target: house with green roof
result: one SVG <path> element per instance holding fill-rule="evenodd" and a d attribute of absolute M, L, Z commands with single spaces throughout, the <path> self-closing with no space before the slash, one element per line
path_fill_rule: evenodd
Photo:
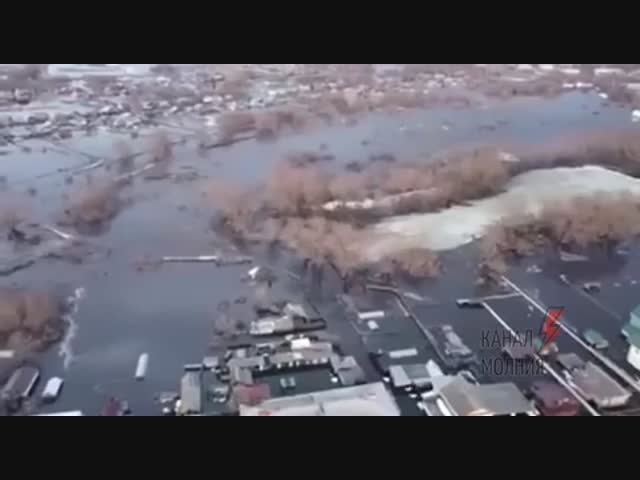
<path fill-rule="evenodd" d="M 630 316 L 630 320 L 622 329 L 622 335 L 628 339 L 633 335 L 640 335 L 640 305 L 636 309 L 631 312 Z"/>

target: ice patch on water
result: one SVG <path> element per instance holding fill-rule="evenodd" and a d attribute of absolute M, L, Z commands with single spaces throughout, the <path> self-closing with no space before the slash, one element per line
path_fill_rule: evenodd
<path fill-rule="evenodd" d="M 532 171 L 515 177 L 507 187 L 506 191 L 499 195 L 432 213 L 400 216 L 389 218 L 371 229 L 372 240 L 367 251 L 367 257 L 374 262 L 385 255 L 406 248 L 427 248 L 438 251 L 455 249 L 483 236 L 487 228 L 503 219 L 517 216 L 538 215 L 545 205 L 563 201 L 580 196 L 602 193 L 620 193 L 627 192 L 640 196 L 640 180 L 602 167 L 594 166 L 587 166 L 578 168 L 557 168 Z"/>
<path fill-rule="evenodd" d="M 75 358 L 73 353 L 72 342 L 76 335 L 77 334 L 78 326 L 75 316 L 78 311 L 80 302 L 86 295 L 86 290 L 83 288 L 77 288 L 72 295 L 67 298 L 67 312 L 63 317 L 64 321 L 67 322 L 68 326 L 67 332 L 59 348 L 59 356 L 63 358 L 63 364 L 66 371 Z"/>
<path fill-rule="evenodd" d="M 48 74 L 51 76 L 59 76 L 71 78 L 99 77 L 104 76 L 112 77 L 113 76 L 146 76 L 150 74 L 151 70 L 156 64 L 106 64 L 102 65 L 80 64 L 48 64 Z"/>

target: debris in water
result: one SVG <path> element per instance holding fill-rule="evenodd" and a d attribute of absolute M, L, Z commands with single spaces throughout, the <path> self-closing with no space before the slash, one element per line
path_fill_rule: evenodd
<path fill-rule="evenodd" d="M 258 273 L 260 272 L 261 268 L 260 266 L 256 266 L 249 271 L 247 275 L 251 280 L 255 280 Z"/>
<path fill-rule="evenodd" d="M 640 122 L 640 110 L 633 110 L 631 114 L 631 118 L 632 122 L 637 123 L 635 122 Z"/>
<path fill-rule="evenodd" d="M 599 282 L 588 282 L 584 283 L 583 288 L 587 293 L 593 293 L 598 292 L 601 290 L 602 284 Z"/>
<path fill-rule="evenodd" d="M 74 236 L 70 234 L 61 231 L 51 226 L 44 225 L 43 228 L 44 229 L 56 235 L 62 239 L 65 240 L 74 240 Z"/>
<path fill-rule="evenodd" d="M 104 160 L 98 160 L 88 165 L 78 168 L 74 173 L 78 174 L 84 172 L 94 170 L 101 167 L 105 164 Z"/>
<path fill-rule="evenodd" d="M 621 283 L 617 282 L 616 282 L 613 284 L 614 288 L 619 288 L 623 285 Z"/>
<path fill-rule="evenodd" d="M 114 397 L 110 397 L 107 401 L 102 411 L 101 416 L 113 417 L 120 416 L 124 416 L 130 414 L 130 409 L 128 403 L 125 401 L 120 400 Z"/>
<path fill-rule="evenodd" d="M 250 281 L 255 282 L 263 282 L 272 285 L 277 279 L 277 277 L 273 271 L 269 268 L 257 266 L 247 272 L 247 277 Z"/>
<path fill-rule="evenodd" d="M 7 236 L 9 241 L 18 243 L 29 244 L 34 246 L 40 244 L 43 238 L 37 230 L 37 225 L 31 224 L 22 224 L 15 225 L 10 228 Z"/>
<path fill-rule="evenodd" d="M 164 405 L 169 405 L 175 403 L 175 401 L 179 399 L 179 394 L 175 392 L 163 392 L 158 395 L 157 400 L 159 404 Z"/>
<path fill-rule="evenodd" d="M 402 295 L 406 298 L 419 302 L 425 302 L 426 300 L 425 298 L 416 293 L 412 292 L 402 292 Z"/>
<path fill-rule="evenodd" d="M 191 257 L 177 256 L 169 256 L 161 258 L 164 263 L 218 263 L 220 259 L 218 256 L 195 256 Z"/>
<path fill-rule="evenodd" d="M 587 256 L 572 253 L 564 251 L 560 251 L 560 259 L 564 262 L 572 263 L 573 262 L 586 262 L 589 260 Z"/>
<path fill-rule="evenodd" d="M 526 272 L 530 274 L 537 274 L 542 273 L 542 269 L 537 265 L 532 265 L 527 268 Z"/>
<path fill-rule="evenodd" d="M 630 254 L 631 253 L 631 249 L 628 247 L 621 247 L 616 250 L 617 255 L 626 256 Z"/>
<path fill-rule="evenodd" d="M 116 182 L 124 182 L 133 179 L 133 178 L 142 174 L 156 167 L 156 163 L 150 163 L 137 170 L 127 173 L 123 174 L 116 178 Z"/>
<path fill-rule="evenodd" d="M 252 263 L 253 261 L 252 257 L 242 256 L 224 258 L 216 255 L 211 256 L 168 256 L 162 258 L 162 262 L 167 263 L 213 263 L 218 266 L 239 265 Z"/>

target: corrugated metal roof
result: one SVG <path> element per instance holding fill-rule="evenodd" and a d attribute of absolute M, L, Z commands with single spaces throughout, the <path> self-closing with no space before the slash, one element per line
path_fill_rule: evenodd
<path fill-rule="evenodd" d="M 309 318 L 308 314 L 303 306 L 299 304 L 294 304 L 288 303 L 285 305 L 284 312 L 287 314 L 300 317 L 303 318 Z"/>
<path fill-rule="evenodd" d="M 623 405 L 629 400 L 631 394 L 626 390 L 616 381 L 599 367 L 591 362 L 587 362 L 585 368 L 576 370 L 572 374 L 572 379 L 578 390 L 587 398 L 594 401 L 599 407 L 609 407 Z"/>
<path fill-rule="evenodd" d="M 573 353 L 568 353 L 566 354 L 562 354 L 558 355 L 557 360 L 564 368 L 568 370 L 581 369 L 585 367 L 585 363 L 577 354 Z"/>
<path fill-rule="evenodd" d="M 559 405 L 567 403 L 572 404 L 578 404 L 577 400 L 568 393 L 563 387 L 556 383 L 549 381 L 537 381 L 532 384 L 531 391 L 537 400 L 546 407 L 551 408 L 556 407 Z"/>
<path fill-rule="evenodd" d="M 284 397 L 268 400 L 255 407 L 240 406 L 240 416 L 399 416 L 400 412 L 394 399 L 382 383 L 375 383 L 352 387 L 342 388 L 288 397 Z"/>
<path fill-rule="evenodd" d="M 423 386 L 430 383 L 431 379 L 431 376 L 426 364 L 395 365 L 389 368 L 390 376 L 395 387 L 400 388 L 405 387 L 410 385 Z"/>
<path fill-rule="evenodd" d="M 231 366 L 230 369 L 230 374 L 232 382 L 237 384 L 252 385 L 253 383 L 253 376 L 251 372 L 248 368 L 244 368 L 237 366 Z"/>
<path fill-rule="evenodd" d="M 389 368 L 389 373 L 393 386 L 397 388 L 403 388 L 411 385 L 411 380 L 404 369 L 401 365 L 394 365 Z"/>
<path fill-rule="evenodd" d="M 202 401 L 201 380 L 200 373 L 196 372 L 188 372 L 181 378 L 181 413 L 185 414 L 192 413 L 200 413 L 202 406 Z"/>
<path fill-rule="evenodd" d="M 20 368 L 14 372 L 2 391 L 2 395 L 9 398 L 16 397 L 26 398 L 30 396 L 39 378 L 40 374 L 37 368 L 30 366 L 26 366 Z"/>
<path fill-rule="evenodd" d="M 460 416 L 490 416 L 532 413 L 534 409 L 530 403 L 513 383 L 507 383 L 480 385 L 474 385 L 467 382 L 463 378 L 458 378 L 441 389 L 441 396 L 451 411 Z"/>

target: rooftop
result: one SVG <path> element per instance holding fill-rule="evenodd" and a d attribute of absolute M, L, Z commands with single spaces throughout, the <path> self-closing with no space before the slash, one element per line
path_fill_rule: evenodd
<path fill-rule="evenodd" d="M 586 364 L 577 354 L 573 353 L 569 353 L 563 354 L 558 355 L 557 360 L 560 365 L 564 368 L 571 371 L 577 369 L 583 369 Z"/>
<path fill-rule="evenodd" d="M 421 364 L 398 365 L 393 365 L 389 368 L 389 372 L 393 386 L 397 388 L 402 388 L 413 385 L 420 387 L 425 386 L 431 383 L 431 376 L 426 363 L 419 363 Z"/>
<path fill-rule="evenodd" d="M 309 394 L 267 400 L 254 407 L 240 406 L 240 416 L 400 416 L 400 411 L 394 399 L 386 389 L 383 383 L 374 383 L 357 386 L 316 392 Z"/>
<path fill-rule="evenodd" d="M 343 386 L 350 386 L 358 384 L 365 383 L 365 375 L 362 369 L 358 364 L 354 357 L 350 356 L 342 358 L 335 356 L 333 356 L 331 360 L 331 365 L 334 372 L 338 377 Z"/>
<path fill-rule="evenodd" d="M 579 405 L 577 400 L 566 391 L 563 387 L 556 383 L 549 381 L 537 381 L 532 384 L 531 391 L 535 398 L 544 408 L 555 409 L 565 405 L 578 407 Z"/>
<path fill-rule="evenodd" d="M 460 377 L 458 377 L 446 385 L 440 390 L 440 396 L 450 411 L 456 416 L 496 416 L 526 414 L 535 414 L 535 409 L 513 383 L 507 383 L 480 385 L 474 385 Z"/>
<path fill-rule="evenodd" d="M 631 394 L 621 386 L 618 382 L 599 367 L 591 362 L 585 362 L 575 353 L 558 355 L 557 360 L 564 368 L 570 372 L 571 377 L 571 381 L 579 392 L 586 398 L 602 408 L 621 406 L 627 403 L 630 398 Z"/>
<path fill-rule="evenodd" d="M 626 390 L 616 381 L 599 367 L 591 362 L 588 362 L 583 369 L 577 369 L 572 372 L 572 380 L 579 392 L 588 399 L 593 401 L 600 407 L 612 407 L 621 406 L 627 403 L 630 398 L 631 394 Z"/>
<path fill-rule="evenodd" d="M 533 345 L 517 344 L 513 344 L 515 345 L 510 345 L 503 348 L 503 352 L 507 355 L 513 360 L 523 360 L 534 359 L 536 353 Z"/>
<path fill-rule="evenodd" d="M 243 405 L 252 406 L 258 405 L 271 397 L 271 391 L 268 384 L 259 384 L 251 386 L 238 385 L 233 388 L 232 397 L 232 403 L 237 406 Z"/>

